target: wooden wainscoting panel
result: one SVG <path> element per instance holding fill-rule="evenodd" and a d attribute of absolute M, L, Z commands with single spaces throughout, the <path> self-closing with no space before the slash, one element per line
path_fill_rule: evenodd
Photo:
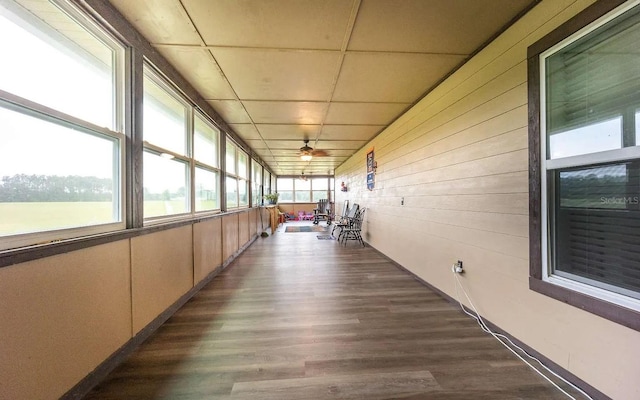
<path fill-rule="evenodd" d="M 197 223 L 193 225 L 194 239 L 194 285 L 206 277 L 214 270 L 222 265 L 222 218 L 216 218 Z"/>
<path fill-rule="evenodd" d="M 234 214 L 224 215 L 222 219 L 223 247 L 223 265 L 239 248 L 239 238 L 238 213 L 232 213 Z"/>
<path fill-rule="evenodd" d="M 129 240 L 124 240 L 14 265 L 0 269 L 0 399 L 57 399 L 93 370 L 105 359 L 131 338 L 131 318 Z"/>
<path fill-rule="evenodd" d="M 193 252 L 192 225 L 136 237 L 131 239 L 132 280 L 133 326 L 134 334 L 143 328 L 177 300 L 193 286 Z"/>
<path fill-rule="evenodd" d="M 249 216 L 250 210 L 238 213 L 238 242 L 239 248 L 243 246 L 250 241 L 250 235 Z"/>

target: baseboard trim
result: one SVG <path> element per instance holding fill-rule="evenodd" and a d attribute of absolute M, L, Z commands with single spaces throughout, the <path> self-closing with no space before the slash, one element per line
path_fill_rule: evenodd
<path fill-rule="evenodd" d="M 117 367 L 121 364 L 146 340 L 177 311 L 205 286 L 209 283 L 226 268 L 259 237 L 255 234 L 251 239 L 230 257 L 221 265 L 217 267 L 198 283 L 152 321 L 105 360 L 60 398 L 60 400 L 80 400 L 86 396 L 92 389 L 100 383 Z"/>
<path fill-rule="evenodd" d="M 495 324 L 483 317 L 482 318 L 487 325 L 493 332 L 501 334 L 509 338 L 515 344 L 523 349 L 532 356 L 538 359 L 546 366 L 555 373 L 573 384 L 582 390 L 595 400 L 611 400 L 611 398 L 551 360 L 528 345 L 519 340 Z M 459 308 L 460 304 L 457 300 L 445 293 L 386 255 L 376 248 L 367 243 L 367 245 L 392 263 L 399 269 L 405 272 L 411 276 L 416 280 L 436 293 L 452 304 Z M 463 305 L 465 310 L 474 315 L 479 316 L 476 312 Z"/>

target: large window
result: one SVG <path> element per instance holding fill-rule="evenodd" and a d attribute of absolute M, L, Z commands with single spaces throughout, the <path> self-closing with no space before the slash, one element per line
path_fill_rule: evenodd
<path fill-rule="evenodd" d="M 249 204 L 248 184 L 249 172 L 249 156 L 229 139 L 227 139 L 226 152 L 226 168 L 227 172 L 226 179 L 226 190 L 227 208 L 234 208 L 248 206 Z"/>
<path fill-rule="evenodd" d="M 539 67 L 540 115 L 539 132 L 533 123 L 531 133 L 540 144 L 540 234 L 541 242 L 539 260 L 531 274 L 545 282 L 628 308 L 640 310 L 640 146 L 640 53 L 636 50 L 640 38 L 640 7 L 636 2 L 612 12 L 583 29 L 534 56 Z M 533 157 L 532 181 L 537 180 L 537 157 Z M 538 222 L 533 219 L 533 226 L 536 230 Z M 533 198 L 538 196 L 534 187 Z M 539 248 L 533 241 L 532 248 Z M 538 215 L 534 207 L 532 215 Z"/>
<path fill-rule="evenodd" d="M 272 193 L 271 174 L 271 173 L 266 170 L 264 172 L 264 194 L 267 194 Z"/>
<path fill-rule="evenodd" d="M 277 177 L 277 190 L 279 194 L 279 202 L 315 203 L 322 199 L 328 199 L 334 194 L 329 190 L 330 182 L 333 178 L 326 177 L 306 178 L 281 177 Z"/>
<path fill-rule="evenodd" d="M 193 140 L 195 171 L 195 211 L 207 211 L 220 209 L 219 198 L 220 198 L 219 183 L 219 165 L 218 161 L 219 153 L 219 137 L 220 133 L 205 117 L 198 113 L 195 113 L 194 118 Z"/>
<path fill-rule="evenodd" d="M 124 146 L 123 125 L 123 67 L 124 49 L 117 41 L 82 16 L 80 12 L 65 2 L 45 2 L 31 10 L 11 1 L 0 3 L 0 48 L 3 60 L 0 64 L 0 179 L 0 250 L 19 246 L 124 228 L 124 216 L 122 167 Z"/>
<path fill-rule="evenodd" d="M 145 153 L 143 161 L 144 203 L 144 218 L 162 217 L 190 212 L 189 152 L 188 129 L 189 105 L 162 79 L 150 67 L 145 65 L 144 71 L 143 132 L 145 147 Z"/>
<path fill-rule="evenodd" d="M 219 210 L 219 130 L 175 91 L 171 85 L 163 79 L 149 66 L 144 67 L 144 118 L 143 122 L 144 150 L 143 166 L 144 198 L 144 218 L 149 219 L 157 219 L 195 212 Z"/>
<path fill-rule="evenodd" d="M 255 160 L 252 160 L 251 164 L 252 174 L 251 173 L 252 181 L 252 206 L 258 206 L 262 204 L 262 187 L 263 189 L 262 180 L 262 174 L 263 170 L 261 165 Z"/>

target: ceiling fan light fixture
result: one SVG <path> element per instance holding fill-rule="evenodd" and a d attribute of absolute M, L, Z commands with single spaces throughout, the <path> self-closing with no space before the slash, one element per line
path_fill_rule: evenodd
<path fill-rule="evenodd" d="M 311 161 L 313 157 L 310 153 L 302 153 L 300 157 L 302 161 Z"/>

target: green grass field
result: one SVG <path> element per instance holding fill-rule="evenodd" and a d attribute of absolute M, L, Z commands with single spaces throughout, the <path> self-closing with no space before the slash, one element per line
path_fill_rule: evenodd
<path fill-rule="evenodd" d="M 0 235 L 8 235 L 35 232 L 40 231 L 109 223 L 113 222 L 112 211 L 112 204 L 108 202 L 52 202 L 48 203 L 32 202 L 23 202 L 19 203 L 0 203 Z"/>
<path fill-rule="evenodd" d="M 21 202 L 19 203 L 0 203 L 0 235 L 11 235 L 36 232 L 47 230 L 61 229 L 118 222 L 113 219 L 112 203 L 108 202 Z M 144 217 L 153 217 L 187 212 L 183 200 L 174 200 L 172 201 L 145 201 L 144 206 Z M 214 200 L 204 200 L 199 203 L 197 210 L 206 210 L 218 207 Z"/>

